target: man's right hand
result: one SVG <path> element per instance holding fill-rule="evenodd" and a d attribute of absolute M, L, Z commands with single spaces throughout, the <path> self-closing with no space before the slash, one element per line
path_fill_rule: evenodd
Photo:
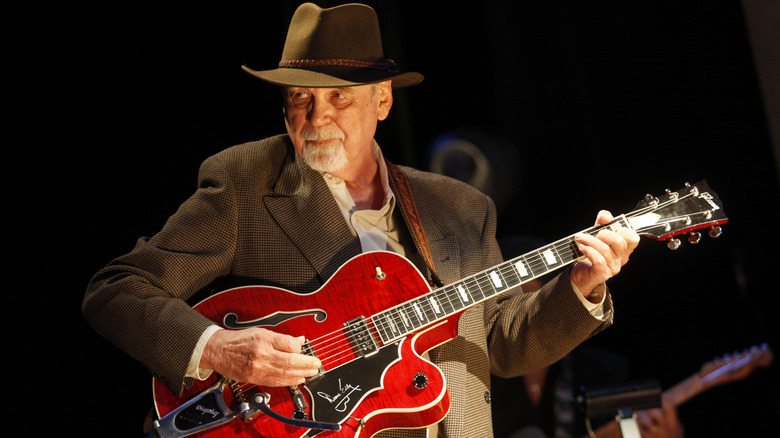
<path fill-rule="evenodd" d="M 321 365 L 320 360 L 300 353 L 304 340 L 303 336 L 297 338 L 260 328 L 251 328 L 240 330 L 219 330 L 213 334 L 205 346 L 199 368 L 210 369 L 228 378 L 240 382 L 272 387 L 293 386 L 304 383 L 306 378 L 317 374 Z"/>

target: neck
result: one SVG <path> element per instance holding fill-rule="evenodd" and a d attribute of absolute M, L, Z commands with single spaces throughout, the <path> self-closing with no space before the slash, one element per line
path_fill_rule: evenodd
<path fill-rule="evenodd" d="M 347 188 L 356 206 L 360 210 L 370 209 L 377 210 L 384 206 L 385 193 L 381 178 L 381 173 L 378 166 L 374 166 L 374 170 L 373 175 L 367 176 L 367 178 L 360 179 L 344 180 Z"/>
<path fill-rule="evenodd" d="M 357 157 L 352 157 L 346 167 L 330 173 L 344 181 L 349 192 L 359 210 L 370 209 L 378 210 L 384 205 L 385 193 L 380 167 L 373 153 L 364 153 Z"/>

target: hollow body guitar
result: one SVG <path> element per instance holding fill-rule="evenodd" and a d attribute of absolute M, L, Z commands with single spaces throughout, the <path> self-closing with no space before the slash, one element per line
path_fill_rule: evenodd
<path fill-rule="evenodd" d="M 226 329 L 262 327 L 286 334 L 307 337 L 302 352 L 319 358 L 323 365 L 319 374 L 298 387 L 271 388 L 234 382 L 217 375 L 193 385 L 179 398 L 157 379 L 153 379 L 155 409 L 159 420 L 155 421 L 153 433 L 160 437 L 370 437 L 382 429 L 423 427 L 441 421 L 449 411 L 450 399 L 443 371 L 423 357 L 425 352 L 457 336 L 459 315 L 472 306 L 582 258 L 572 235 L 449 285 L 432 290 L 423 276 L 407 259 L 391 252 L 372 252 L 359 255 L 343 265 L 319 290 L 306 295 L 277 288 L 261 286 L 242 287 L 220 292 L 197 304 L 194 308 Z M 604 228 L 629 227 L 643 236 L 669 241 L 670 249 L 679 246 L 678 234 L 691 232 L 690 242 L 698 242 L 698 229 L 712 227 L 711 236 L 716 237 L 727 220 L 717 197 L 703 181 L 660 197 L 646 196 L 631 213 L 617 217 L 612 223 L 582 231 L 594 235 Z"/>

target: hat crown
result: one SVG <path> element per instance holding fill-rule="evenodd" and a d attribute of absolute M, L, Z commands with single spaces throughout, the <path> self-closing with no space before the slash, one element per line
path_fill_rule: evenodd
<path fill-rule="evenodd" d="M 282 61 L 289 61 L 323 59 L 348 59 L 375 62 L 384 61 L 383 49 L 377 16 L 373 8 L 360 4 L 348 4 L 331 8 L 323 9 L 312 3 L 305 3 L 297 9 L 291 21 L 282 55 Z"/>
<path fill-rule="evenodd" d="M 385 59 L 377 14 L 370 6 L 354 3 L 324 9 L 312 3 L 304 3 L 297 8 L 291 20 L 278 68 L 269 70 L 255 70 L 243 65 L 244 70 L 265 81 L 282 86 L 323 87 L 339 87 L 371 84 L 390 80 L 394 88 L 411 86 L 423 81 L 423 76 L 416 72 L 400 72 L 396 63 L 390 59 Z"/>

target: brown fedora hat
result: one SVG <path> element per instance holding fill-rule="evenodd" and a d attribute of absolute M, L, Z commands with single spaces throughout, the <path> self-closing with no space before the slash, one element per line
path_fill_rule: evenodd
<path fill-rule="evenodd" d="M 282 86 L 319 87 L 338 87 L 360 85 L 392 80 L 393 88 L 405 87 L 417 84 L 423 80 L 423 76 L 415 72 L 400 73 L 394 61 L 384 57 L 378 19 L 374 9 L 364 4 L 348 4 L 324 9 L 312 3 L 304 3 L 295 11 L 290 24 L 279 66 L 275 69 L 258 71 L 242 66 L 244 70 L 265 81 Z"/>

